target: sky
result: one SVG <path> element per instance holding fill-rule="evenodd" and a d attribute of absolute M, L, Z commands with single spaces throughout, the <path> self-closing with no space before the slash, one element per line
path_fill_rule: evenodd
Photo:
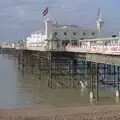
<path fill-rule="evenodd" d="M 43 9 L 46 7 L 50 8 L 49 9 L 49 16 L 51 16 L 60 23 L 63 24 L 75 24 L 83 27 L 94 28 L 96 27 L 96 22 L 97 12 L 98 8 L 101 8 L 102 13 L 105 24 L 104 29 L 104 35 L 109 36 L 111 36 L 111 34 L 117 34 L 120 30 L 120 13 L 119 15 L 120 7 L 120 0 L 0 0 L 0 41 L 9 41 L 22 40 L 32 32 L 39 30 L 43 20 L 41 13 L 41 9 Z"/>

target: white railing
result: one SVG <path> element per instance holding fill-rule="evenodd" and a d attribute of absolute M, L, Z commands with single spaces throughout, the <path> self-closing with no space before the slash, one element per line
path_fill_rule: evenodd
<path fill-rule="evenodd" d="M 51 47 L 47 44 L 36 43 L 35 45 L 35 42 L 32 46 L 32 44 L 28 46 L 27 46 L 24 44 L 16 43 L 18 44 L 13 45 L 13 42 L 11 47 L 11 44 L 3 44 L 2 47 L 5 48 L 12 48 L 14 46 L 15 49 L 24 49 L 28 50 L 41 51 L 61 51 L 74 52 L 89 53 L 96 53 L 105 54 L 120 55 L 120 38 L 118 37 L 114 37 L 116 38 L 104 38 L 92 39 L 82 40 L 78 40 L 78 42 L 77 46 L 70 44 L 69 44 L 66 46 L 61 46 L 58 48 L 52 49 L 52 47 Z"/>
<path fill-rule="evenodd" d="M 76 46 L 70 44 L 67 46 L 66 47 L 66 51 L 75 52 L 91 53 L 94 53 L 107 54 L 120 55 L 120 38 L 118 37 L 114 38 L 107 38 L 91 39 L 82 41 L 80 39 L 79 43 L 82 42 L 81 43 L 81 45 L 79 44 L 78 45 Z"/>

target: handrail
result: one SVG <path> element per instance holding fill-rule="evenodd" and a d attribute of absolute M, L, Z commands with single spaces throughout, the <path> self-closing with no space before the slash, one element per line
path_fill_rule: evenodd
<path fill-rule="evenodd" d="M 70 51 L 75 52 L 82 52 L 93 53 L 110 54 L 115 54 L 120 55 L 120 37 L 116 37 L 112 38 L 104 38 L 90 39 L 82 40 L 78 40 L 77 45 L 72 45 L 74 44 L 70 43 L 66 46 L 62 46 L 62 43 L 61 45 L 58 49 L 57 47 L 54 48 L 48 45 L 50 43 L 46 43 L 46 42 L 42 44 L 40 43 L 35 43 L 31 44 L 33 43 L 28 44 L 22 43 L 4 43 L 0 45 L 1 47 L 6 48 L 4 47 L 9 48 L 24 49 L 31 50 L 44 51 L 42 50 L 47 51 L 63 51 L 72 52 Z"/>

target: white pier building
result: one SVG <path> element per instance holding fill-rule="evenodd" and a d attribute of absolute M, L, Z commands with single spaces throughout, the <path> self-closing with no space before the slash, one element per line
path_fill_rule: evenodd
<path fill-rule="evenodd" d="M 26 48 L 28 49 L 32 49 L 37 48 L 38 50 L 45 51 L 49 49 L 50 51 L 50 49 L 57 50 L 61 50 L 70 43 L 77 44 L 77 43 L 79 40 L 90 39 L 96 38 L 98 33 L 97 30 L 98 29 L 88 29 L 84 28 L 74 25 L 61 25 L 57 23 L 55 23 L 52 21 L 46 20 L 44 24 L 44 29 L 42 31 L 38 31 L 34 33 L 33 33 L 29 36 L 26 38 Z"/>

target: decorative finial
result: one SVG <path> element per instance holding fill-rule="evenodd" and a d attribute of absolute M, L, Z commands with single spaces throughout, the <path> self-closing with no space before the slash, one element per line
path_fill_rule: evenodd
<path fill-rule="evenodd" d="M 104 20 L 102 20 L 102 14 L 100 8 L 98 8 L 97 19 L 97 28 L 100 33 L 103 28 L 104 26 Z"/>

